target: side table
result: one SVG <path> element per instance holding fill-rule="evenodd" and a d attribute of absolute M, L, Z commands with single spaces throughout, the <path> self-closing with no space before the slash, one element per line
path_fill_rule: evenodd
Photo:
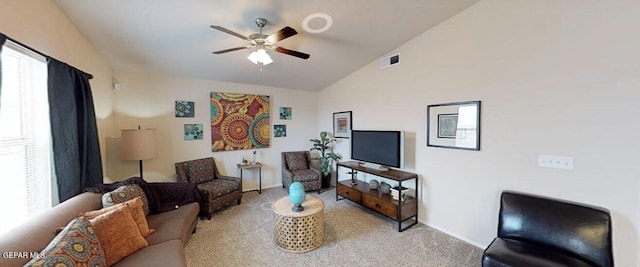
<path fill-rule="evenodd" d="M 275 214 L 276 225 L 275 228 L 274 241 L 279 248 L 287 252 L 296 253 L 301 253 L 311 251 L 322 245 L 324 238 L 324 204 L 322 200 L 312 196 L 307 195 L 302 205 L 305 210 L 298 212 L 292 211 L 293 203 L 289 200 L 288 196 L 280 198 L 273 203 L 272 208 Z"/>
<path fill-rule="evenodd" d="M 257 190 L 252 190 L 246 191 L 244 192 L 248 192 L 257 191 L 260 195 L 261 193 L 261 184 L 262 174 L 261 170 L 262 164 L 258 162 L 254 162 L 256 163 L 248 164 L 237 164 L 238 169 L 239 168 L 240 172 L 240 176 L 241 180 L 243 177 L 243 170 L 247 169 L 251 169 L 258 168 L 259 176 L 259 186 Z"/>

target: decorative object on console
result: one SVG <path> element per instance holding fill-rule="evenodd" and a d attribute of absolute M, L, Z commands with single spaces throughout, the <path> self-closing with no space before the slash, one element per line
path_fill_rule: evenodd
<path fill-rule="evenodd" d="M 176 100 L 175 103 L 175 117 L 194 117 L 194 109 L 195 107 L 194 102 L 186 101 L 182 101 Z"/>
<path fill-rule="evenodd" d="M 280 119 L 283 120 L 291 120 L 292 115 L 292 111 L 291 107 L 280 107 Z"/>
<path fill-rule="evenodd" d="M 140 178 L 143 178 L 143 160 L 155 158 L 157 156 L 156 141 L 156 129 L 140 129 L 140 125 L 137 129 L 125 129 L 121 130 L 121 158 L 124 160 L 139 160 Z"/>
<path fill-rule="evenodd" d="M 391 187 L 388 183 L 384 182 L 381 182 L 379 187 L 381 192 L 386 195 L 391 193 Z"/>
<path fill-rule="evenodd" d="M 352 127 L 352 111 L 345 111 L 343 112 L 337 112 L 333 113 L 333 136 L 336 138 L 350 138 Z"/>
<path fill-rule="evenodd" d="M 270 144 L 270 109 L 269 96 L 234 93 L 210 92 L 211 112 L 212 152 L 261 148 L 267 148 Z"/>
<path fill-rule="evenodd" d="M 404 187 L 395 186 L 390 189 L 392 197 L 392 199 L 396 200 L 400 200 L 399 199 L 403 201 L 407 198 L 407 194 L 409 191 L 409 189 L 403 186 Z"/>
<path fill-rule="evenodd" d="M 330 144 L 336 141 L 335 139 L 328 137 L 328 132 L 324 131 L 320 133 L 320 139 L 310 139 L 311 142 L 313 142 L 313 147 L 309 150 L 316 150 L 320 153 L 320 157 L 316 158 L 312 158 L 312 160 L 320 160 L 320 170 L 323 176 L 322 179 L 322 187 L 327 189 L 330 185 L 330 171 L 329 167 L 332 159 L 337 161 L 342 158 L 341 156 L 336 154 L 332 152 L 332 147 L 330 147 Z"/>
<path fill-rule="evenodd" d="M 289 198 L 290 200 L 293 204 L 292 211 L 297 212 L 303 211 L 305 209 L 300 205 L 304 202 L 306 195 L 303 184 L 299 182 L 294 182 L 290 185 L 289 190 Z"/>
<path fill-rule="evenodd" d="M 369 184 L 370 188 L 376 190 L 377 190 L 379 186 L 379 182 L 377 180 L 373 179 L 369 182 Z"/>
<path fill-rule="evenodd" d="M 184 140 L 199 140 L 203 139 L 203 124 L 184 124 Z"/>
<path fill-rule="evenodd" d="M 431 105 L 427 105 L 427 146 L 449 148 L 471 150 L 480 150 L 480 123 L 481 101 L 467 101 L 463 102 Z"/>
<path fill-rule="evenodd" d="M 351 184 L 353 185 L 357 185 L 357 171 L 353 170 L 349 172 L 346 173 L 351 175 Z"/>

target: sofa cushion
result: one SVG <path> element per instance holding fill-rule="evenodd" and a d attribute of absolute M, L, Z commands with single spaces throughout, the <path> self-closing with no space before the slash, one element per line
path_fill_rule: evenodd
<path fill-rule="evenodd" d="M 111 211 L 100 215 L 90 220 L 95 232 L 103 247 L 106 258 L 107 265 L 111 266 L 123 258 L 141 248 L 148 246 L 148 243 L 141 234 L 134 220 L 128 207 L 124 206 L 120 206 Z"/>
<path fill-rule="evenodd" d="M 103 266 L 107 266 L 106 261 L 105 254 L 90 222 L 84 218 L 80 217 L 71 221 L 47 246 L 41 253 L 45 257 L 37 259 L 33 259 L 24 266 Z"/>
<path fill-rule="evenodd" d="M 102 214 L 106 213 L 115 209 L 123 205 L 128 207 L 131 213 L 132 217 L 136 223 L 141 234 L 145 237 L 149 235 L 155 231 L 155 229 L 150 229 L 148 226 L 147 220 L 142 207 L 142 198 L 143 197 L 139 196 L 134 199 L 98 210 L 85 212 L 84 212 L 79 215 L 88 219 L 92 219 Z"/>
<path fill-rule="evenodd" d="M 110 192 L 105 193 L 102 197 L 102 201 L 103 207 L 108 207 L 117 204 L 123 203 L 136 197 L 141 196 L 144 213 L 147 216 L 150 212 L 149 204 L 146 196 L 144 192 L 140 186 L 135 184 L 122 186 Z"/>
<path fill-rule="evenodd" d="M 183 243 L 177 239 L 172 240 L 149 246 L 141 249 L 124 258 L 112 267 L 126 267 L 130 266 L 141 267 L 158 267 L 162 266 L 181 267 L 186 267 L 186 258 Z"/>
<path fill-rule="evenodd" d="M 511 239 L 496 238 L 489 247 L 485 250 L 482 261 L 483 266 L 505 266 L 505 262 L 512 266 L 545 267 L 551 267 L 570 266 L 574 267 L 591 266 L 598 266 L 582 260 L 572 255 L 564 254 L 557 250 L 534 244 Z M 526 250 L 526 254 L 521 252 Z"/>
<path fill-rule="evenodd" d="M 285 154 L 285 157 L 288 169 L 291 171 L 307 169 L 309 169 L 308 165 L 308 161 L 306 152 L 290 152 Z"/>
<path fill-rule="evenodd" d="M 221 179 L 217 179 L 206 183 L 202 183 L 197 185 L 198 189 L 202 192 L 205 192 L 209 198 L 216 198 L 221 197 L 239 190 L 241 191 L 240 184 L 234 181 L 227 180 Z"/>
<path fill-rule="evenodd" d="M 298 170 L 292 171 L 293 175 L 293 182 L 307 182 L 318 181 L 319 179 L 319 174 L 310 169 L 306 169 L 302 170 Z"/>
<path fill-rule="evenodd" d="M 148 216 L 149 227 L 156 229 L 154 233 L 146 238 L 150 246 L 153 245 L 164 242 L 169 240 L 178 239 L 184 244 L 186 244 L 194 228 L 194 220 L 197 224 L 197 217 L 199 210 L 199 203 L 191 203 L 174 210 Z"/>

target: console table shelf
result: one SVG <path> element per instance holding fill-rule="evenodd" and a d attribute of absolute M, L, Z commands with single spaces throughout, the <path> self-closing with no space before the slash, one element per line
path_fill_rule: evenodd
<path fill-rule="evenodd" d="M 370 188 L 369 183 L 362 181 L 358 181 L 355 185 L 351 183 L 351 179 L 340 181 L 338 170 L 336 176 L 336 201 L 344 199 L 348 199 L 363 206 L 375 211 L 392 219 L 398 223 L 398 231 L 401 232 L 416 224 L 418 220 L 418 178 L 417 174 L 396 170 L 381 171 L 360 166 L 359 162 L 351 161 L 346 162 L 339 162 L 336 169 L 343 167 L 350 169 L 393 180 L 398 182 L 398 186 L 402 186 L 402 182 L 405 182 L 414 179 L 415 183 L 415 197 L 408 196 L 405 201 L 394 200 L 390 194 L 382 194 L 379 190 Z M 401 223 L 412 218 L 413 222 L 403 228 Z"/>

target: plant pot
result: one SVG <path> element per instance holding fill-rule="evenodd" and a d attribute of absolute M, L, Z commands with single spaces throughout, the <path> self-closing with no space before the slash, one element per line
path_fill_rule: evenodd
<path fill-rule="evenodd" d="M 324 189 L 329 188 L 331 183 L 331 174 L 329 173 L 328 175 L 320 174 L 322 175 L 321 180 L 321 187 Z"/>

